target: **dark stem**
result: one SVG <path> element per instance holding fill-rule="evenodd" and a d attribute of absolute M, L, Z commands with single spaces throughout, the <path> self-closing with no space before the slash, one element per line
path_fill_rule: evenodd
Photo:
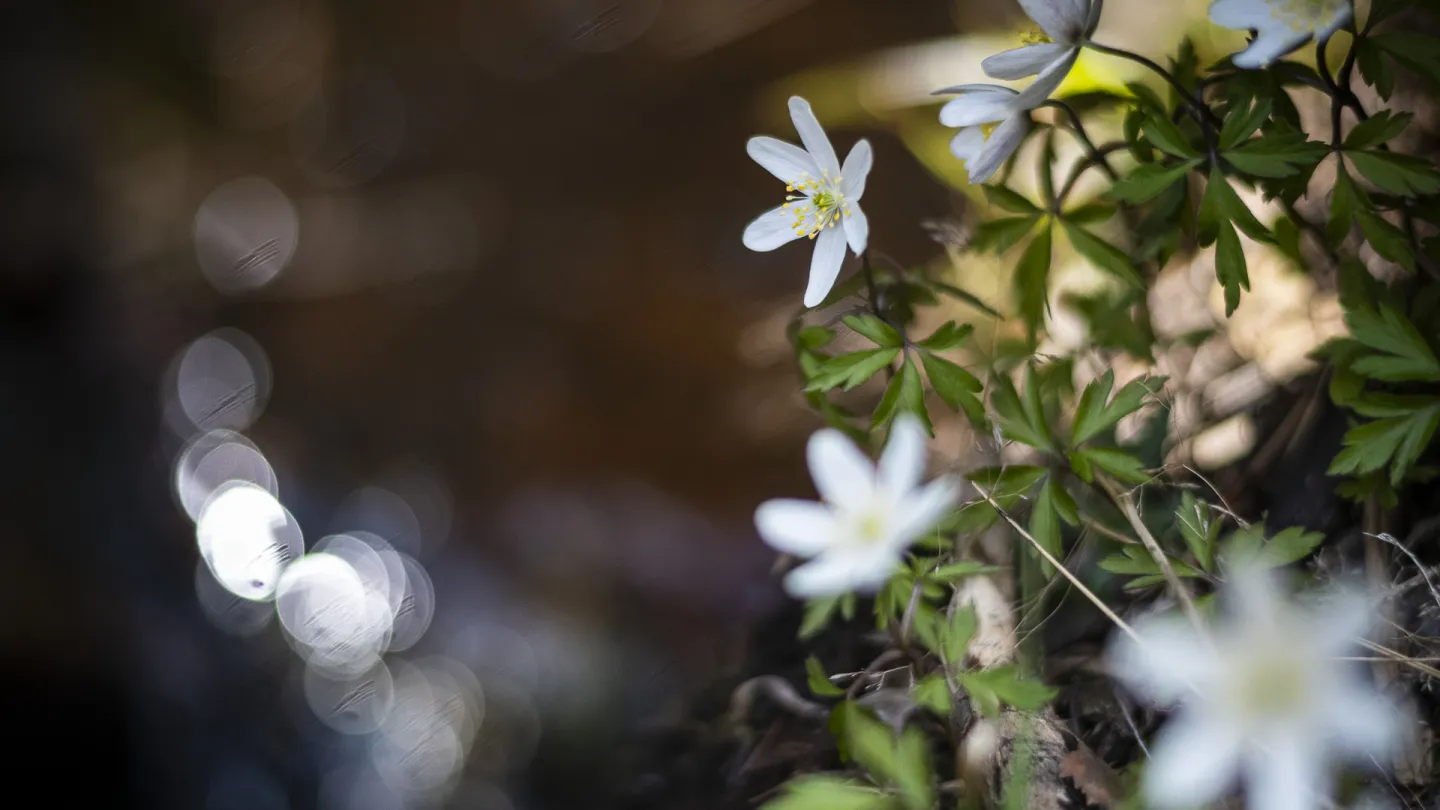
<path fill-rule="evenodd" d="M 870 259 L 870 253 L 868 248 L 861 254 L 862 268 L 867 287 L 870 309 L 876 317 L 888 324 L 889 322 L 882 312 L 880 301 L 879 289 L 875 279 L 874 271 Z M 885 366 L 887 380 L 893 379 L 895 372 L 894 366 Z M 901 331 L 902 337 L 905 332 Z"/>
<path fill-rule="evenodd" d="M 1108 154 L 1124 149 L 1127 145 L 1121 142 L 1107 144 L 1094 149 L 1094 153 L 1077 163 L 1070 173 L 1056 199 L 1057 213 L 1086 169 L 1096 166 L 1103 166 L 1107 172 L 1112 178 L 1116 178 L 1116 174 L 1109 166 L 1105 159 Z"/>
<path fill-rule="evenodd" d="M 1151 70 L 1161 76 L 1174 88 L 1193 116 L 1202 127 L 1213 128 L 1221 123 L 1217 116 L 1202 102 L 1195 101 L 1191 96 L 1191 92 L 1172 74 L 1157 63 L 1141 55 L 1123 49 L 1106 46 L 1092 40 L 1086 42 L 1086 47 L 1099 52 L 1133 61 Z"/>
<path fill-rule="evenodd" d="M 1332 149 L 1338 149 L 1341 142 L 1341 121 L 1342 111 L 1345 104 L 1345 94 L 1340 88 L 1330 71 L 1327 60 L 1327 51 L 1329 39 L 1325 38 L 1316 44 L 1316 54 L 1317 70 L 1331 98 Z"/>
<path fill-rule="evenodd" d="M 1073 133 L 1086 152 L 1088 158 L 1092 164 L 1100 166 L 1112 180 L 1119 180 L 1119 175 L 1109 164 L 1104 154 L 1100 153 L 1089 136 L 1078 113 L 1070 105 L 1058 100 L 1049 100 L 1043 105 L 1061 110 L 1065 113 L 1071 125 Z"/>

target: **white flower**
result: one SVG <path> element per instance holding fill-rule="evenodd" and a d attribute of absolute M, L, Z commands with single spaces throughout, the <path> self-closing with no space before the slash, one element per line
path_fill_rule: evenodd
<path fill-rule="evenodd" d="M 1180 706 L 1159 734 L 1141 786 L 1152 806 L 1160 810 L 1203 806 L 1222 796 L 1238 775 L 1243 776 L 1250 810 L 1307 810 L 1320 806 L 1328 791 L 1332 763 L 1346 758 L 1363 761 L 1386 754 L 1400 726 L 1397 711 L 1363 679 L 1363 670 L 1353 662 L 1337 660 L 1365 635 L 1371 616 L 1365 598 L 1343 591 L 1311 613 L 1295 608 L 1264 571 L 1242 569 L 1234 573 L 1226 594 L 1235 610 L 1230 622 L 1216 630 L 1213 643 L 1174 615 L 1151 620 L 1137 628 L 1141 643 L 1122 636 L 1109 655 L 1113 672 L 1145 696 L 1162 705 L 1180 701 Z"/>
<path fill-rule="evenodd" d="M 1209 15 L 1212 22 L 1222 27 L 1239 30 L 1254 30 L 1258 33 L 1247 49 L 1231 59 L 1236 68 L 1250 69 L 1263 67 L 1314 38 L 1325 40 L 1353 18 L 1352 0 L 1217 0 L 1210 6 Z"/>
<path fill-rule="evenodd" d="M 824 428 L 811 437 L 807 451 L 810 471 L 823 502 L 782 499 L 766 501 L 755 513 L 756 528 L 767 544 L 781 552 L 814 559 L 787 574 L 784 585 L 790 594 L 799 598 L 877 589 L 893 574 L 907 547 L 931 527 L 949 510 L 959 492 L 955 481 L 947 477 L 921 486 L 925 463 L 926 430 L 913 415 L 898 416 L 877 469 L 841 431 Z"/>
<path fill-rule="evenodd" d="M 854 144 L 841 167 L 834 150 L 809 105 L 802 97 L 791 97 L 788 108 L 805 149 L 768 136 L 752 137 L 747 144 L 747 154 L 765 169 L 786 183 L 787 196 L 784 204 L 761 215 L 747 226 L 742 242 L 753 251 L 770 251 L 803 236 L 816 241 L 804 303 L 808 308 L 821 304 L 831 289 L 844 261 L 846 244 L 858 255 L 866 249 L 868 238 L 868 220 L 858 205 L 874 158 L 869 142 L 863 139 Z"/>
<path fill-rule="evenodd" d="M 1036 80 L 1020 94 L 1019 108 L 1032 109 L 1046 100 L 1062 82 L 1076 62 L 1080 50 L 1098 24 L 1102 4 L 1101 0 L 1018 0 L 1025 12 L 1044 31 L 1028 38 L 1029 44 L 994 55 L 983 60 L 981 67 L 990 78 L 1002 80 L 1012 80 L 1034 75 Z"/>
<path fill-rule="evenodd" d="M 939 116 L 942 125 L 961 128 L 950 142 L 951 153 L 964 162 L 972 184 L 982 183 L 989 179 L 1020 145 L 1030 130 L 1031 122 L 1028 109 L 1017 105 L 1020 94 L 1008 88 L 996 85 L 968 84 L 944 89 L 936 92 L 961 94 L 942 107 Z"/>

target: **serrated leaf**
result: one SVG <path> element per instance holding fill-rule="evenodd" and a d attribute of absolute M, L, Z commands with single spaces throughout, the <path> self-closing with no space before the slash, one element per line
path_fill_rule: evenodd
<path fill-rule="evenodd" d="M 1440 54 L 1435 47 L 1435 39 L 1429 35 L 1403 32 L 1388 32 L 1380 35 L 1371 35 L 1368 39 L 1372 44 L 1386 52 L 1399 64 L 1409 70 L 1420 75 L 1433 84 L 1440 85 Z"/>
<path fill-rule="evenodd" d="M 1021 710 L 1039 710 L 1057 695 L 1058 691 L 1039 682 L 1020 678 L 1012 665 L 1006 665 L 994 668 L 960 673 L 958 679 L 982 714 L 991 717 L 998 716 L 1001 703 L 1007 704 Z"/>
<path fill-rule="evenodd" d="M 1359 150 L 1377 146 L 1386 143 L 1399 135 L 1409 124 L 1413 118 L 1413 114 L 1408 112 L 1394 114 L 1389 110 L 1381 110 L 1369 118 L 1356 124 L 1343 141 L 1343 148 L 1347 150 Z"/>
<path fill-rule="evenodd" d="M 912 690 L 912 697 L 916 704 L 925 707 L 942 719 L 948 719 L 952 708 L 952 700 L 949 687 L 943 675 L 937 673 L 927 676 L 916 683 Z"/>
<path fill-rule="evenodd" d="M 1058 559 L 1063 557 L 1060 521 L 1054 491 L 1058 488 L 1054 481 L 1054 477 L 1050 476 L 1046 480 L 1033 504 L 1027 529 L 1039 545 L 1052 556 Z M 1054 573 L 1053 568 L 1048 561 L 1041 560 L 1040 568 L 1047 580 Z"/>
<path fill-rule="evenodd" d="M 907 357 L 902 365 L 901 372 L 896 376 L 902 380 L 899 401 L 897 408 L 902 411 L 910 413 L 919 418 L 928 435 L 933 436 L 933 427 L 924 400 L 924 389 L 920 374 L 915 367 L 912 359 Z"/>
<path fill-rule="evenodd" d="M 1071 445 L 1076 446 L 1100 434 L 1143 406 L 1147 396 L 1164 385 L 1166 377 L 1142 378 L 1131 382 L 1122 388 L 1113 400 L 1109 400 L 1114 380 L 1113 370 L 1107 369 L 1101 377 L 1091 382 L 1082 393 L 1076 409 L 1072 430 Z"/>
<path fill-rule="evenodd" d="M 1215 546 L 1223 523 L 1213 514 L 1209 505 L 1197 499 L 1188 489 L 1182 495 L 1182 500 L 1176 514 L 1177 522 L 1186 545 L 1204 570 L 1208 571 L 1213 569 Z"/>
<path fill-rule="evenodd" d="M 810 775 L 800 777 L 789 782 L 784 787 L 785 793 L 761 806 L 763 810 L 891 810 L 895 805 L 893 798 L 872 786 L 864 785 L 853 780 L 827 775 Z"/>
<path fill-rule="evenodd" d="M 1373 87 L 1381 98 L 1388 101 L 1394 92 L 1395 75 L 1390 60 L 1381 49 L 1372 42 L 1370 37 L 1365 37 L 1356 42 L 1357 64 L 1362 79 L 1369 85 Z"/>
<path fill-rule="evenodd" d="M 902 351 L 897 348 L 879 348 L 840 355 L 824 361 L 812 373 L 810 381 L 805 387 L 805 391 L 828 391 L 836 387 L 843 386 L 843 390 L 848 391 L 868 380 L 881 369 L 889 367 Z"/>
<path fill-rule="evenodd" d="M 994 185 L 983 185 L 982 189 L 989 203 L 1009 212 L 1023 214 L 1041 214 L 1041 209 L 1023 196 L 1007 187 Z"/>
<path fill-rule="evenodd" d="M 826 674 L 820 661 L 815 656 L 809 656 L 806 661 L 807 681 L 809 689 L 814 695 L 824 697 L 843 695 L 844 691 L 831 682 Z"/>
<path fill-rule="evenodd" d="M 1343 153 L 1359 173 L 1382 190 L 1399 196 L 1410 197 L 1440 192 L 1440 175 L 1429 162 L 1412 156 L 1372 150 L 1347 150 Z"/>
<path fill-rule="evenodd" d="M 1129 256 L 1118 248 L 1068 220 L 1062 219 L 1060 223 L 1075 250 L 1085 259 L 1100 269 L 1118 278 L 1131 286 L 1142 287 L 1144 283 Z"/>
<path fill-rule="evenodd" d="M 899 348 L 904 346 L 904 340 L 896 329 L 878 317 L 872 314 L 846 315 L 842 321 L 854 331 L 870 340 L 879 346 L 886 348 Z"/>
<path fill-rule="evenodd" d="M 1135 81 L 1125 82 L 1124 86 L 1135 99 L 1140 110 L 1153 117 L 1163 117 L 1168 115 L 1167 106 L 1156 92 L 1146 84 Z"/>
<path fill-rule="evenodd" d="M 1222 544 L 1221 555 L 1229 565 L 1247 564 L 1262 568 L 1271 568 L 1292 563 L 1309 555 L 1324 539 L 1324 535 L 1317 532 L 1308 532 L 1300 527 L 1291 527 L 1283 530 L 1268 540 L 1264 537 L 1263 525 L 1253 524 L 1233 532 Z"/>
<path fill-rule="evenodd" d="M 1189 171 L 1200 164 L 1200 159 L 1191 159 L 1169 167 L 1158 164 L 1141 164 L 1128 174 L 1115 182 L 1107 192 L 1107 196 L 1118 201 L 1134 205 L 1150 200 L 1168 189 L 1184 178 Z"/>
<path fill-rule="evenodd" d="M 1202 218 L 1207 200 L 1213 206 L 1213 210 L 1219 221 L 1227 220 L 1251 239 L 1266 243 L 1273 242 L 1273 237 L 1234 190 L 1218 168 L 1211 173 L 1205 197 L 1202 201 Z"/>
<path fill-rule="evenodd" d="M 1390 484 L 1398 487 L 1431 440 L 1440 422 L 1440 401 L 1413 399 L 1415 405 L 1392 416 L 1363 424 L 1349 430 L 1342 439 L 1344 447 L 1334 459 L 1328 471 L 1329 475 L 1359 475 L 1375 471 L 1390 465 Z M 1430 403 L 1422 406 L 1422 400 Z"/>
<path fill-rule="evenodd" d="M 1075 466 L 1075 458 L 1084 459 L 1084 466 L 1087 471 L 1092 467 L 1097 467 L 1123 483 L 1141 484 L 1151 480 L 1141 461 L 1130 454 L 1116 448 L 1098 447 L 1084 447 L 1070 453 L 1072 468 L 1088 482 L 1090 479 Z"/>
<path fill-rule="evenodd" d="M 1230 149 L 1248 138 L 1268 119 L 1273 108 L 1273 101 L 1267 97 L 1256 101 L 1255 105 L 1243 110 L 1231 110 L 1224 121 L 1219 137 L 1219 149 L 1224 150 Z"/>
<path fill-rule="evenodd" d="M 1294 176 L 1318 163 L 1329 151 L 1324 143 L 1307 140 L 1306 134 L 1286 132 L 1263 136 L 1243 143 L 1224 152 L 1223 157 L 1241 172 L 1259 177 L 1270 178 L 1286 178 Z"/>
<path fill-rule="evenodd" d="M 933 332 L 930 336 L 917 342 L 920 347 L 933 351 L 944 351 L 956 348 L 973 332 L 974 327 L 970 324 L 957 325 L 956 321 L 948 321 Z"/>
<path fill-rule="evenodd" d="M 1402 313 L 1383 303 L 1378 309 L 1359 307 L 1346 311 L 1345 319 L 1355 340 L 1378 353 L 1356 359 L 1349 365 L 1353 371 L 1375 379 L 1391 382 L 1410 381 L 1440 381 L 1440 361 L 1419 331 Z"/>
<path fill-rule="evenodd" d="M 1382 258 L 1400 265 L 1410 272 L 1415 271 L 1415 260 L 1409 237 L 1397 227 L 1375 213 L 1365 210 L 1360 210 L 1357 218 L 1367 242 Z"/>
<path fill-rule="evenodd" d="M 920 357 L 933 390 L 953 410 L 963 410 L 972 423 L 980 425 L 985 423 L 984 407 L 977 395 L 983 388 L 983 384 L 966 370 L 952 362 L 927 352 L 921 352 Z"/>
<path fill-rule="evenodd" d="M 872 429 L 878 428 L 890 422 L 895 415 L 902 398 L 902 392 L 905 386 L 907 373 L 906 369 L 910 368 L 910 364 L 906 362 L 889 382 L 872 416 Z"/>
<path fill-rule="evenodd" d="M 966 478 L 981 488 L 997 502 L 1007 509 L 1021 497 L 1027 493 L 1047 475 L 1048 471 L 1043 467 L 1028 465 L 1013 465 L 1004 467 L 989 467 L 976 470 L 966 474 Z"/>
<path fill-rule="evenodd" d="M 1021 314 L 1027 326 L 1030 335 L 1034 335 L 1043 324 L 1048 306 L 1048 280 L 1052 258 L 1052 229 L 1047 222 L 1030 242 L 1017 264 L 1014 275 L 1014 284 Z"/>
<path fill-rule="evenodd" d="M 1039 216 L 1002 217 L 982 223 L 976 229 L 969 243 L 969 249 L 976 252 L 991 252 L 997 254 L 1003 254 L 1026 237 L 1040 218 Z"/>
<path fill-rule="evenodd" d="M 1190 144 L 1181 130 L 1165 116 L 1148 116 L 1143 126 L 1144 136 L 1160 150 L 1175 157 L 1186 159 L 1196 158 L 1200 155 Z"/>
<path fill-rule="evenodd" d="M 1242 290 L 1249 290 L 1247 260 L 1235 229 L 1229 222 L 1222 222 L 1218 230 L 1215 252 L 1215 263 L 1217 280 L 1224 288 L 1227 318 L 1233 314 L 1239 303 Z"/>
<path fill-rule="evenodd" d="M 1047 425 L 1032 422 L 1028 412 L 1009 378 L 1004 375 L 998 375 L 991 387 L 991 404 L 996 413 L 1001 432 L 1005 437 L 1039 450 L 1051 450 L 1054 446 Z"/>
<path fill-rule="evenodd" d="M 1360 210 L 1368 210 L 1370 204 L 1364 192 L 1358 188 L 1342 164 L 1338 169 L 1331 193 L 1329 218 L 1327 222 L 1326 233 L 1328 239 L 1333 243 L 1343 242 L 1353 226 Z"/>
<path fill-rule="evenodd" d="M 945 663 L 954 665 L 963 663 L 967 654 L 968 646 L 978 628 L 978 620 L 973 606 L 966 606 L 956 610 L 948 620 L 942 619 L 939 629 L 939 647 L 936 651 Z"/>
<path fill-rule="evenodd" d="M 997 319 L 1003 319 L 1001 313 L 970 292 L 946 283 L 938 281 L 931 281 L 932 286 L 937 290 L 951 297 L 961 301 Z"/>

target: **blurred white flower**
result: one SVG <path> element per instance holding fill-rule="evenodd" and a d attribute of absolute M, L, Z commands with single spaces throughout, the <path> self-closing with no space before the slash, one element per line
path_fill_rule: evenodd
<path fill-rule="evenodd" d="M 1027 44 L 986 58 L 981 65 L 986 75 L 993 79 L 1014 80 L 1036 75 L 1036 80 L 1019 95 L 1018 106 L 1022 109 L 1032 109 L 1046 100 L 1063 81 L 1077 60 L 1080 50 L 1098 25 L 1103 0 L 1018 0 L 1024 11 L 1042 30 L 1026 37 Z"/>
<path fill-rule="evenodd" d="M 957 97 L 946 103 L 940 110 L 939 119 L 943 126 L 959 128 L 959 132 L 951 139 L 950 148 L 955 157 L 964 162 L 972 185 L 982 183 L 992 177 L 1021 144 L 1031 128 L 1029 110 L 1018 105 L 1020 94 L 1008 88 L 996 85 L 968 84 L 947 88 L 936 93 L 959 93 Z"/>
<path fill-rule="evenodd" d="M 767 501 L 756 510 L 756 527 L 767 544 L 781 552 L 814 559 L 787 574 L 784 585 L 789 594 L 799 598 L 877 589 L 892 575 L 906 548 L 931 527 L 948 511 L 958 494 L 957 483 L 949 476 L 922 486 L 927 432 L 916 417 L 904 414 L 895 420 L 888 443 L 877 467 L 840 431 L 826 428 L 811 436 L 807 452 L 810 471 L 823 502 L 781 499 Z"/>
<path fill-rule="evenodd" d="M 1207 639 L 1178 617 L 1170 616 L 1144 621 L 1137 629 L 1141 642 L 1121 636 L 1109 655 L 1113 673 L 1158 705 L 1181 704 L 1155 741 L 1142 786 L 1150 805 L 1160 810 L 1202 806 L 1220 797 L 1240 775 L 1244 781 L 1250 810 L 1309 810 L 1320 805 L 1328 794 L 1332 763 L 1345 759 L 1364 761 L 1387 754 L 1401 726 L 1398 711 L 1364 680 L 1362 667 L 1341 659 L 1368 631 L 1372 614 L 1363 596 L 1342 591 L 1310 613 L 1296 608 L 1263 570 L 1243 569 L 1234 572 L 1225 595 L 1234 609 L 1231 619 Z"/>
<path fill-rule="evenodd" d="M 1217 0 L 1210 6 L 1209 15 L 1212 22 L 1222 27 L 1238 30 L 1255 30 L 1257 34 L 1247 49 L 1233 56 L 1232 61 L 1236 67 L 1247 69 L 1264 67 L 1313 38 L 1325 40 L 1353 18 L 1352 0 Z"/>
<path fill-rule="evenodd" d="M 868 238 L 868 221 L 859 204 L 874 157 L 868 140 L 861 139 L 852 148 L 841 167 L 834 149 L 805 99 L 793 96 L 788 102 L 791 116 L 805 149 L 768 136 L 752 137 L 747 144 L 747 154 L 765 169 L 786 183 L 787 202 L 753 220 L 744 231 L 744 246 L 756 251 L 770 251 L 804 236 L 816 241 L 804 303 L 808 307 L 815 307 L 827 297 L 844 262 L 846 243 L 858 255 L 866 249 Z"/>

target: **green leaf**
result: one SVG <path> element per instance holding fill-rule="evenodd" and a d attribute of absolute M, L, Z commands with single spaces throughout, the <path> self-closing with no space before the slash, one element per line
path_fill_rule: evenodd
<path fill-rule="evenodd" d="M 926 430 L 928 435 L 933 436 L 934 432 L 924 400 L 924 389 L 920 374 L 915 367 L 912 359 L 907 357 L 902 366 L 901 371 L 897 376 L 902 380 L 898 408 L 919 418 Z"/>
<path fill-rule="evenodd" d="M 1397 403 L 1397 407 L 1383 408 L 1374 406 L 1379 397 L 1371 397 L 1372 404 L 1358 403 L 1356 409 L 1367 415 L 1380 415 L 1384 417 L 1351 429 L 1342 437 L 1343 449 L 1334 459 L 1328 471 L 1329 475 L 1359 475 L 1378 470 L 1390 464 L 1390 485 L 1398 487 L 1431 440 L 1440 421 L 1440 400 L 1418 397 L 1392 397 L 1383 401 Z"/>
<path fill-rule="evenodd" d="M 991 404 L 995 411 L 1003 436 L 1039 450 L 1054 450 L 1054 444 L 1046 424 L 1042 421 L 1038 424 L 1032 420 L 1029 411 L 1020 398 L 1008 376 L 1002 374 L 995 377 L 994 383 L 991 387 Z"/>
<path fill-rule="evenodd" d="M 1076 446 L 1100 434 L 1143 406 L 1146 398 L 1163 386 L 1167 378 L 1163 377 L 1143 378 L 1130 382 L 1107 404 L 1114 381 L 1113 370 L 1107 369 L 1101 377 L 1087 385 L 1077 405 L 1072 431 L 1071 445 Z"/>
<path fill-rule="evenodd" d="M 971 293 L 958 287 L 939 281 L 930 281 L 931 285 L 936 289 L 945 294 L 963 302 L 999 320 L 1003 317 L 1000 312 Z"/>
<path fill-rule="evenodd" d="M 1181 504 L 1176 513 L 1177 522 L 1184 540 L 1199 564 L 1204 570 L 1209 571 L 1213 568 L 1215 545 L 1223 523 L 1213 515 L 1209 505 L 1197 499 L 1188 489 L 1182 495 Z"/>
<path fill-rule="evenodd" d="M 1222 156 L 1238 170 L 1246 174 L 1267 178 L 1286 178 L 1294 176 L 1318 163 L 1329 151 L 1324 143 L 1308 140 L 1304 133 L 1286 132 L 1267 135 L 1246 142 L 1224 152 Z"/>
<path fill-rule="evenodd" d="M 1096 203 L 1091 203 L 1068 210 L 1062 213 L 1062 218 L 1078 225 L 1098 224 L 1108 220 L 1116 213 L 1116 208 L 1111 205 Z"/>
<path fill-rule="evenodd" d="M 889 367 L 902 351 L 898 348 L 878 348 L 841 355 L 824 361 L 815 371 L 805 389 L 807 391 L 828 391 L 839 386 L 843 386 L 843 390 L 848 391 L 861 384 L 883 368 Z"/>
<path fill-rule="evenodd" d="M 843 322 L 853 330 L 880 346 L 887 348 L 899 348 L 904 346 L 904 340 L 897 330 L 878 317 L 872 314 L 844 316 Z"/>
<path fill-rule="evenodd" d="M 1361 174 L 1384 191 L 1400 196 L 1409 197 L 1440 192 L 1440 176 L 1428 161 L 1406 155 L 1370 150 L 1351 151 L 1347 149 L 1343 154 Z"/>
<path fill-rule="evenodd" d="M 1367 210 L 1360 210 L 1358 214 L 1358 220 L 1366 239 L 1378 255 L 1387 260 L 1400 265 L 1411 272 L 1415 271 L 1415 260 L 1409 237 L 1397 227 L 1377 214 Z"/>
<path fill-rule="evenodd" d="M 1060 222 L 1072 245 L 1079 254 L 1093 265 L 1135 287 L 1143 287 L 1144 283 L 1129 256 L 1123 251 L 1068 220 L 1061 219 Z"/>
<path fill-rule="evenodd" d="M 1098 447 L 1084 447 L 1070 453 L 1071 467 L 1087 482 L 1093 481 L 1091 467 L 1098 467 L 1123 483 L 1140 484 L 1148 482 L 1150 478 L 1139 459 L 1130 454 L 1116 448 Z M 1083 459 L 1083 464 L 1077 468 L 1076 458 Z"/>
<path fill-rule="evenodd" d="M 1168 115 L 1168 107 L 1156 92 L 1149 86 L 1140 82 L 1132 81 L 1124 83 L 1125 87 L 1135 99 L 1140 110 L 1152 117 L 1163 117 Z"/>
<path fill-rule="evenodd" d="M 1127 175 L 1114 183 L 1106 194 L 1112 199 L 1134 205 L 1150 200 L 1183 179 L 1189 171 L 1202 162 L 1197 158 L 1166 167 L 1159 164 L 1141 164 Z"/>
<path fill-rule="evenodd" d="M 1222 545 L 1222 557 L 1231 565 L 1245 563 L 1264 568 L 1271 568 L 1295 562 L 1307 556 L 1325 539 L 1323 534 L 1316 532 L 1306 532 L 1302 527 L 1291 527 L 1283 530 L 1267 541 L 1264 537 L 1263 525 L 1253 524 L 1231 534 Z"/>
<path fill-rule="evenodd" d="M 943 719 L 948 719 L 952 708 L 952 698 L 947 682 L 942 674 L 936 673 L 925 677 L 915 684 L 912 690 L 912 698 L 916 704 L 924 707 Z"/>
<path fill-rule="evenodd" d="M 901 365 L 900 369 L 890 381 L 877 405 L 872 417 L 872 429 L 876 429 L 890 422 L 895 415 L 897 409 L 901 402 L 903 390 L 906 384 L 907 369 L 912 366 L 907 362 Z"/>
<path fill-rule="evenodd" d="M 1373 87 L 1381 98 L 1388 101 L 1393 93 L 1395 81 L 1395 75 L 1391 62 L 1382 49 L 1375 45 L 1370 37 L 1364 37 L 1355 43 L 1357 63 L 1361 77 L 1367 84 Z"/>
<path fill-rule="evenodd" d="M 966 478 L 981 488 L 1003 507 L 1008 508 L 1036 486 L 1049 473 L 1045 467 L 1026 465 L 1014 465 L 1005 467 L 991 467 L 978 469 L 967 474 Z"/>
<path fill-rule="evenodd" d="M 991 717 L 998 716 L 1001 702 L 1022 710 L 1038 710 L 1051 701 L 1058 691 L 1039 682 L 1021 679 L 1013 666 L 1007 665 L 993 668 L 960 673 L 957 677 L 981 713 Z"/>
<path fill-rule="evenodd" d="M 984 407 L 977 395 L 983 388 L 983 384 L 965 369 L 952 362 L 928 352 L 921 352 L 920 357 L 932 388 L 952 410 L 963 410 L 972 423 L 983 426 L 985 420 Z"/>
<path fill-rule="evenodd" d="M 1378 310 L 1362 306 L 1345 312 L 1345 319 L 1355 340 L 1379 354 L 1358 358 L 1349 365 L 1353 371 L 1375 379 L 1389 382 L 1412 381 L 1440 381 L 1440 361 L 1419 331 L 1402 313 L 1383 303 Z"/>
<path fill-rule="evenodd" d="M 978 621 L 973 606 L 966 606 L 955 611 L 948 621 L 944 621 L 940 627 L 939 647 L 936 651 L 945 663 L 953 665 L 963 664 L 967 653 L 968 646 L 978 628 Z"/>
<path fill-rule="evenodd" d="M 1004 568 L 997 566 L 987 565 L 971 561 L 961 561 L 936 568 L 937 569 L 926 576 L 929 580 L 937 583 L 952 584 L 968 577 L 977 575 L 1002 572 Z"/>
<path fill-rule="evenodd" d="M 806 640 L 815 636 L 828 625 L 840 604 L 841 596 L 825 596 L 811 599 L 806 602 L 803 618 L 797 635 L 800 640 Z"/>
<path fill-rule="evenodd" d="M 905 807 L 911 810 L 930 810 L 934 799 L 927 744 L 923 734 L 918 728 L 911 728 L 897 740 L 888 726 L 871 716 L 851 701 L 837 707 L 846 747 L 851 757 L 878 781 L 895 787 L 900 791 Z"/>
<path fill-rule="evenodd" d="M 1039 216 L 1002 217 L 982 223 L 976 229 L 969 243 L 969 249 L 976 252 L 990 252 L 1001 255 L 1026 237 L 1040 218 Z"/>
<path fill-rule="evenodd" d="M 1219 149 L 1224 150 L 1230 149 L 1249 137 L 1269 118 L 1274 105 L 1270 98 L 1258 99 L 1255 104 L 1246 110 L 1231 110 L 1226 117 L 1219 136 Z"/>
<path fill-rule="evenodd" d="M 1047 222 L 1027 247 L 1016 266 L 1014 281 L 1021 314 L 1032 337 L 1043 324 L 1048 304 L 1048 280 L 1052 257 L 1052 229 Z"/>
<path fill-rule="evenodd" d="M 991 204 L 1009 212 L 1023 214 L 1041 214 L 1041 209 L 1033 203 L 1018 193 L 1004 186 L 992 185 L 985 185 L 981 187 L 987 199 Z"/>
<path fill-rule="evenodd" d="M 1327 237 L 1333 244 L 1343 242 L 1353 226 L 1360 210 L 1367 210 L 1371 205 L 1363 191 L 1357 187 L 1342 163 L 1338 168 L 1331 194 L 1330 214 L 1326 230 Z"/>
<path fill-rule="evenodd" d="M 806 661 L 807 680 L 810 691 L 817 696 L 826 697 L 843 695 L 844 691 L 832 683 L 826 674 L 819 660 L 813 656 L 809 656 Z"/>
<path fill-rule="evenodd" d="M 1167 116 L 1148 116 L 1143 126 L 1144 133 L 1150 142 L 1162 151 L 1175 157 L 1186 159 L 1197 158 L 1200 153 L 1192 147 L 1183 133 Z"/>
<path fill-rule="evenodd" d="M 957 325 L 955 321 L 948 321 L 933 332 L 930 336 L 918 342 L 920 347 L 933 351 L 944 351 L 956 348 L 972 333 L 974 328 L 972 324 Z"/>
<path fill-rule="evenodd" d="M 1054 476 L 1049 476 L 1042 488 L 1031 509 L 1028 531 L 1040 546 L 1057 560 L 1063 557 L 1059 510 L 1056 504 L 1055 490 L 1064 491 L 1055 483 Z M 1054 574 L 1053 568 L 1048 561 L 1041 560 L 1041 569 L 1047 579 Z"/>
<path fill-rule="evenodd" d="M 1268 243 L 1273 242 L 1273 238 L 1231 186 L 1219 169 L 1213 169 L 1201 206 L 1201 214 L 1202 220 L 1206 215 L 1206 205 L 1210 205 L 1212 214 L 1221 222 L 1227 220 L 1253 240 Z"/>
<path fill-rule="evenodd" d="M 812 351 L 818 350 L 830 342 L 835 336 L 835 330 L 822 326 L 809 326 L 798 330 L 795 335 L 794 342 L 797 348 Z"/>
<path fill-rule="evenodd" d="M 890 810 L 896 805 L 891 797 L 871 786 L 863 785 L 855 781 L 822 774 L 799 777 L 787 783 L 781 796 L 762 805 L 762 810 Z"/>
<path fill-rule="evenodd" d="M 1242 290 L 1249 291 L 1249 282 L 1247 264 L 1243 248 L 1234 227 L 1228 222 L 1222 222 L 1218 231 L 1218 238 L 1216 242 L 1215 261 L 1217 280 L 1223 285 L 1226 304 L 1226 317 L 1232 315 L 1239 303 Z"/>
<path fill-rule="evenodd" d="M 1378 35 L 1373 35 L 1368 38 L 1371 43 L 1386 52 L 1399 64 L 1407 69 L 1420 75 L 1433 84 L 1440 85 L 1440 54 L 1435 47 L 1435 38 L 1425 34 L 1402 32 L 1389 32 Z"/>
<path fill-rule="evenodd" d="M 1344 139 L 1343 148 L 1347 150 L 1358 150 L 1377 146 L 1386 143 L 1399 135 L 1409 124 L 1413 118 L 1413 114 L 1406 112 L 1395 114 L 1388 110 L 1381 110 L 1368 119 L 1358 123 Z"/>

